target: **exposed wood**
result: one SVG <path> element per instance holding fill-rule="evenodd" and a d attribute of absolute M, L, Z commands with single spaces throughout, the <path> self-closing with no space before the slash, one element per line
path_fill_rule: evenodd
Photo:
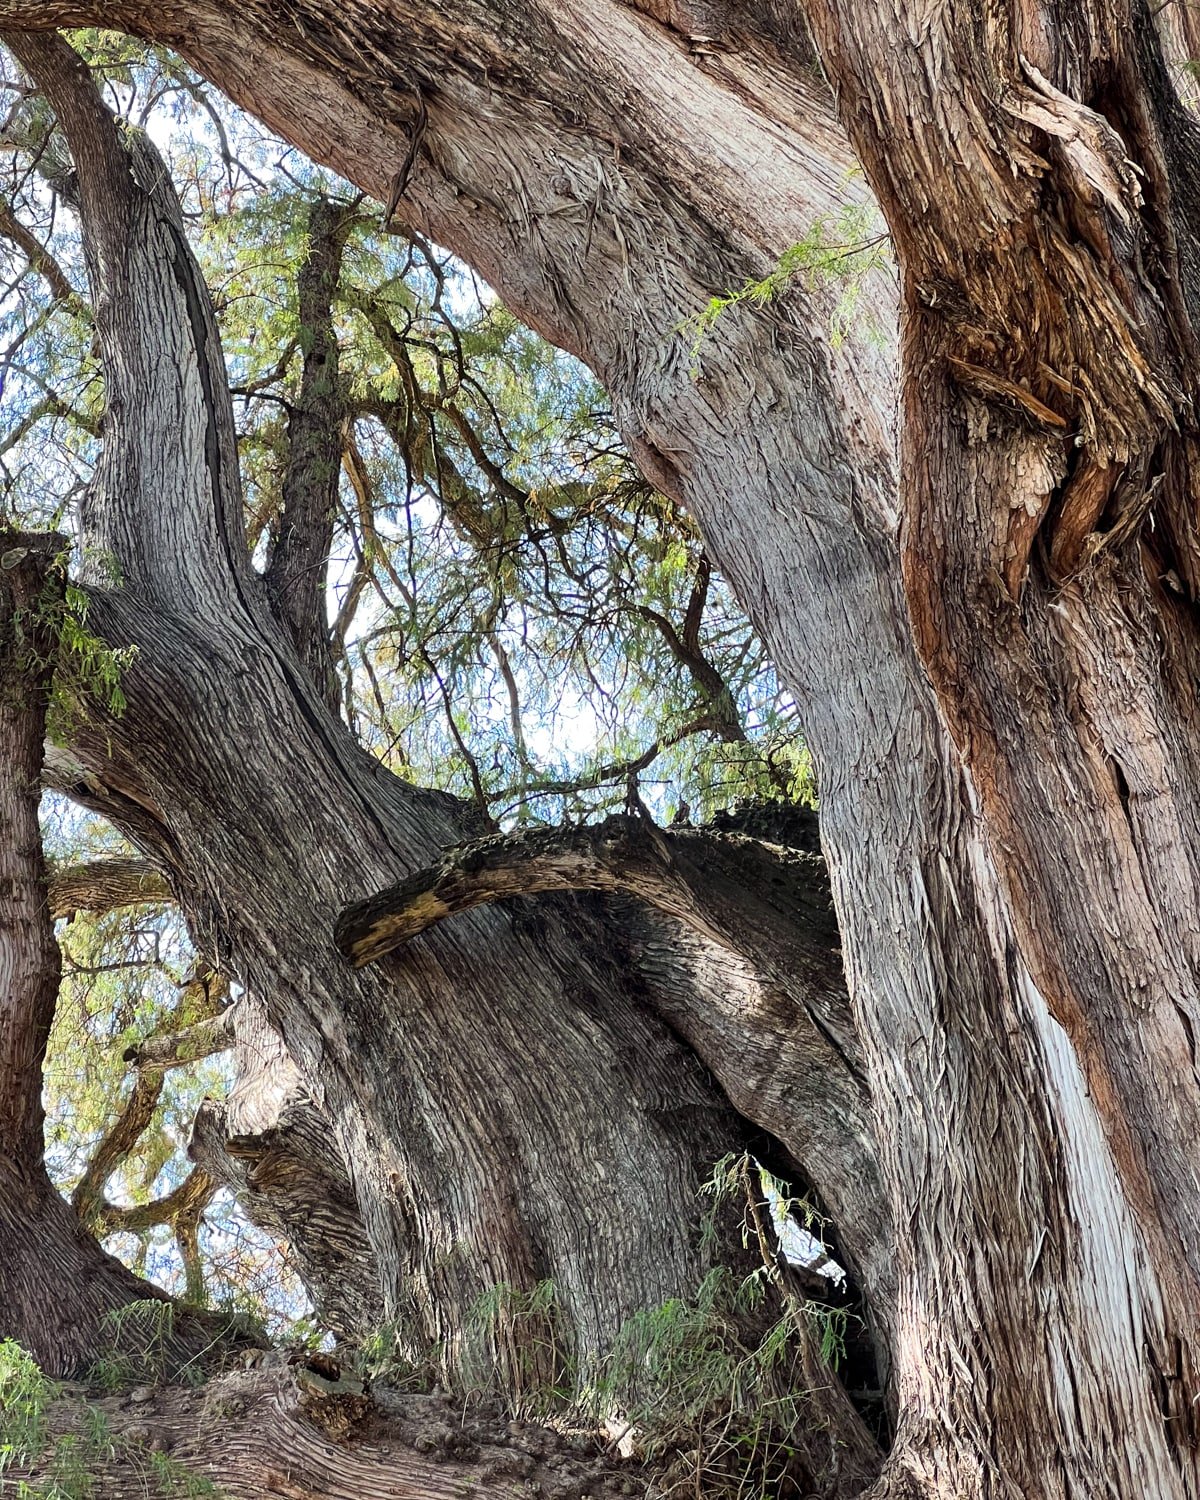
<path fill-rule="evenodd" d="M 614 814 L 598 824 L 500 835 L 449 852 L 437 866 L 415 872 L 399 883 L 341 913 L 334 932 L 339 948 L 356 967 L 376 961 L 446 917 L 492 902 L 558 891 L 583 890 L 623 891 L 640 897 L 666 914 L 690 922 L 729 947 L 737 941 L 728 930 L 716 932 L 706 924 L 705 883 L 710 880 L 714 895 L 720 890 L 720 863 L 733 863 L 747 840 L 697 829 L 662 829 L 639 817 Z M 753 854 L 783 882 L 791 851 L 757 841 Z M 752 883 L 745 892 L 748 902 L 769 900 L 769 875 L 762 885 Z M 784 935 L 790 913 L 775 916 Z M 853 1036 L 845 1016 L 838 1018 L 848 1037 Z"/>

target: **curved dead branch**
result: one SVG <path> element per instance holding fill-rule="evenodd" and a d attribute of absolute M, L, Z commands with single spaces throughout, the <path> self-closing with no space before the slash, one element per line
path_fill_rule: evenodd
<path fill-rule="evenodd" d="M 781 888 L 821 917 L 820 947 L 836 951 L 837 939 L 823 876 L 813 890 L 811 853 L 739 834 L 687 828 L 661 829 L 643 818 L 614 814 L 598 824 L 495 836 L 451 850 L 438 865 L 426 868 L 370 898 L 346 908 L 337 921 L 334 940 L 355 968 L 376 961 L 446 917 L 491 902 L 553 892 L 592 890 L 631 894 L 726 946 L 742 949 L 746 939 L 729 932 L 731 912 L 719 910 L 714 895 L 741 908 L 749 902 L 760 914 L 754 926 L 791 923 L 804 914 L 788 903 L 773 906 L 759 893 Z M 722 880 L 745 881 L 750 864 L 764 880 L 749 890 L 722 887 Z"/>

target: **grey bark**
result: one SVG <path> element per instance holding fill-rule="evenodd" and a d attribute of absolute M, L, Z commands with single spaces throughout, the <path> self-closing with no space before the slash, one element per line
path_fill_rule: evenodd
<path fill-rule="evenodd" d="M 887 1329 L 895 1313 L 892 1237 L 881 1186 L 862 1053 L 846 996 L 836 924 L 812 814 L 784 808 L 768 841 L 737 830 L 660 829 L 638 817 L 611 817 L 597 825 L 493 837 L 449 852 L 440 863 L 343 912 L 334 931 L 339 945 L 356 966 L 375 961 L 448 918 L 487 903 L 583 889 L 635 899 L 618 907 L 616 921 L 626 931 L 629 967 L 644 982 L 646 1002 L 695 1052 L 743 1115 L 768 1131 L 801 1163 L 836 1224 L 839 1244 L 864 1291 L 873 1317 Z"/>

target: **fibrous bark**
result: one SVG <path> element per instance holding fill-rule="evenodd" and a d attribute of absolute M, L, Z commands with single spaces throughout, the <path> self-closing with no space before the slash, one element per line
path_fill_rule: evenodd
<path fill-rule="evenodd" d="M 773 831 L 777 842 L 717 829 L 659 828 L 639 817 L 612 817 L 597 825 L 496 837 L 452 851 L 434 868 L 422 871 L 341 914 L 335 933 L 342 950 L 356 966 L 375 961 L 448 917 L 488 903 L 562 891 L 588 890 L 637 898 L 659 921 L 621 910 L 630 938 L 630 964 L 644 978 L 646 1001 L 690 1045 L 742 1114 L 770 1132 L 805 1169 L 836 1223 L 840 1247 L 862 1285 L 874 1318 L 887 1327 L 894 1314 L 891 1231 L 880 1181 L 861 1051 L 846 997 L 835 923 L 813 817 L 792 808 Z"/>
<path fill-rule="evenodd" d="M 253 995 L 240 999 L 231 1018 L 235 1084 L 225 1102 L 205 1101 L 194 1120 L 188 1152 L 202 1170 L 231 1191 L 251 1222 L 288 1243 L 296 1270 L 310 1294 L 319 1324 L 352 1345 L 376 1333 L 387 1321 L 381 1277 L 348 1172 L 340 1156 L 328 1121 Z"/>
<path fill-rule="evenodd" d="M 143 859 L 135 857 L 106 857 L 71 865 L 51 867 L 48 874 L 48 886 L 51 914 L 54 919 L 71 919 L 78 911 L 105 912 L 126 906 L 172 900 L 171 890 L 162 873 Z"/>
<path fill-rule="evenodd" d="M 284 25 L 269 4 L 151 6 L 127 0 L 104 18 L 173 43 L 242 102 L 382 199 L 418 144 L 401 211 L 488 274 L 514 308 L 602 375 L 638 459 L 657 483 L 687 501 L 802 705 L 822 789 L 823 831 L 898 1242 L 900 1433 L 886 1484 L 921 1495 L 1194 1495 L 1194 1177 L 1195 839 L 1193 371 L 1190 128 L 1167 92 L 1149 14 L 1117 5 L 810 6 L 823 59 L 897 240 L 904 277 L 906 482 L 901 504 L 892 485 L 890 351 L 824 342 L 833 290 L 730 308 L 690 367 L 687 321 L 708 298 L 763 273 L 843 197 L 852 157 L 793 16 L 774 7 L 471 2 L 446 15 L 423 3 L 293 6 Z M 38 24 L 97 19 L 96 6 L 5 1 L 0 14 Z M 886 318 L 887 290 L 867 293 Z"/>
<path fill-rule="evenodd" d="M 39 1495 L 54 1489 L 53 1439 L 72 1438 L 75 1467 L 85 1469 L 95 1495 L 116 1500 L 159 1488 L 183 1494 L 211 1484 L 226 1500 L 260 1500 L 265 1494 L 295 1500 L 455 1500 L 472 1493 L 510 1500 L 536 1493 L 613 1500 L 646 1487 L 648 1475 L 560 1432 L 531 1423 L 497 1422 L 491 1410 L 468 1409 L 441 1396 L 403 1396 L 371 1386 L 329 1357 L 274 1353 L 223 1374 L 204 1386 L 143 1388 L 138 1401 L 98 1397 L 85 1405 L 68 1391 L 48 1408 L 49 1452 L 5 1467 L 6 1484 L 28 1483 Z M 90 1435 L 102 1421 L 106 1437 L 98 1443 Z"/>
<path fill-rule="evenodd" d="M 1102 1220 L 1104 1234 L 1078 1234 L 1049 1216 L 1030 1274 L 1058 1296 L 1080 1267 L 1073 1322 L 1094 1353 L 1085 1365 L 1050 1364 L 1042 1391 L 1012 1377 L 976 1386 L 969 1404 L 991 1416 L 1009 1386 L 1016 1428 L 1032 1391 L 1044 1423 L 1069 1435 L 1080 1422 L 1097 1437 L 1051 1482 L 1039 1461 L 1013 1453 L 1005 1466 L 1018 1486 L 1059 1484 L 1066 1493 L 1196 1493 L 1196 1280 L 1200 1264 L 1195 1143 L 1200 1117 L 1193 1048 L 1198 1012 L 1196 723 L 1196 312 L 1199 299 L 1195 127 L 1169 85 L 1148 7 L 1118 3 L 1067 7 L 1047 3 L 990 10 L 949 4 L 916 29 L 911 8 L 812 11 L 813 24 L 844 101 L 847 122 L 894 231 L 904 272 L 902 560 L 915 637 L 984 818 L 988 850 L 977 879 L 995 888 L 1012 924 L 1005 945 L 1021 954 L 1025 994 L 1062 1029 L 1045 1065 L 1048 1097 L 1059 1100 L 1053 1145 L 1079 1221 Z M 933 1418 L 927 1441 L 951 1475 L 983 1460 Z M 1079 1073 L 1064 1089 L 1064 1038 Z M 950 174 L 937 164 L 951 140 L 959 167 Z"/>

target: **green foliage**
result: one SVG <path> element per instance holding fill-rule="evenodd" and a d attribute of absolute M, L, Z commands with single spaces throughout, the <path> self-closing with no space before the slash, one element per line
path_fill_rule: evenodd
<path fill-rule="evenodd" d="M 297 276 L 309 253 L 309 208 L 324 198 L 345 210 L 347 241 L 332 315 L 349 418 L 343 460 L 328 590 L 347 716 L 359 739 L 399 776 L 470 798 L 498 825 L 587 819 L 623 804 L 631 771 L 645 802 L 665 821 L 689 805 L 697 822 L 746 795 L 814 796 L 811 765 L 761 642 L 708 560 L 696 524 L 633 469 L 605 394 L 585 369 L 530 332 L 462 267 L 422 242 L 379 233 L 379 210 L 331 174 L 305 164 L 213 93 L 171 53 L 93 28 L 72 35 L 98 74 L 105 97 L 132 126 L 169 139 L 168 162 L 217 311 L 236 407 L 247 538 L 259 566 L 278 539 L 289 422 L 312 332 L 299 318 Z M 12 208 L 46 248 L 38 264 L 0 246 L 11 290 L 0 310 L 0 347 L 20 353 L 5 379 L 5 424 L 0 433 L 0 501 L 28 526 L 63 520 L 97 473 L 104 404 L 79 237 L 69 212 L 54 212 L 37 173 L 70 165 L 47 112 L 34 95 L 20 105 L 14 138 Z M 62 933 L 66 970 L 47 1068 L 49 1166 L 60 1188 L 73 1189 L 119 1110 L 128 1079 L 120 1055 L 156 1030 L 188 1024 L 180 998 L 194 958 L 177 915 L 158 907 L 76 919 Z M 211 1059 L 171 1073 L 137 1150 L 115 1170 L 105 1194 L 120 1206 L 143 1207 L 177 1187 L 188 1167 L 182 1145 L 198 1100 L 228 1088 L 227 1066 Z M 200 1247 L 211 1302 L 237 1291 L 268 1309 L 275 1329 L 304 1310 L 303 1292 L 270 1238 L 250 1232 L 226 1195 L 206 1209 Z M 87 593 L 68 582 L 53 619 L 58 667 L 52 734 L 68 741 L 87 712 L 121 713 L 130 653 L 108 647 L 89 629 Z M 187 1286 L 170 1228 L 161 1226 L 107 1241 L 130 1265 L 175 1290 Z M 96 825 L 67 819 L 58 857 L 94 851 Z M 81 576 L 113 579 L 111 560 L 86 557 Z"/>
<path fill-rule="evenodd" d="M 503 1282 L 491 1288 L 474 1304 L 468 1322 L 468 1338 L 472 1344 L 477 1383 L 481 1389 L 503 1391 L 516 1409 L 527 1415 L 544 1416 L 562 1408 L 575 1395 L 576 1371 L 570 1351 L 563 1345 L 558 1330 L 561 1312 L 557 1289 L 553 1280 L 545 1279 L 526 1291 Z"/>
<path fill-rule="evenodd" d="M 12 1340 L 4 1340 L 0 1345 L 0 1477 L 6 1468 L 29 1462 L 41 1454 L 47 1442 L 47 1410 L 58 1394 L 58 1387 L 46 1378 L 28 1353 Z"/>
<path fill-rule="evenodd" d="M 63 744 L 89 702 L 116 718 L 124 712 L 126 702 L 120 679 L 136 655 L 134 647 L 113 648 L 86 627 L 90 600 L 86 591 L 66 576 L 70 554 L 63 552 L 52 562 L 37 606 L 14 615 L 13 626 L 17 650 L 22 652 L 28 667 L 54 667 L 54 691 L 48 725 L 51 738 Z"/>
<path fill-rule="evenodd" d="M 131 1385 L 169 1382 L 195 1387 L 207 1380 L 211 1358 L 222 1356 L 226 1342 L 237 1336 L 262 1338 L 261 1324 L 241 1310 L 230 1310 L 213 1322 L 210 1342 L 181 1360 L 176 1334 L 176 1316 L 179 1304 L 154 1297 L 130 1302 L 107 1313 L 102 1324 L 109 1352 L 93 1360 L 86 1377 L 92 1390 L 109 1393 L 128 1389 Z"/>
<path fill-rule="evenodd" d="M 95 1390 L 106 1393 L 123 1390 L 139 1383 L 152 1383 L 162 1378 L 170 1365 L 175 1323 L 175 1308 L 172 1303 L 156 1299 L 143 1299 L 113 1309 L 106 1314 L 101 1327 L 107 1336 L 108 1352 L 94 1360 L 88 1371 L 88 1383 Z"/>
<path fill-rule="evenodd" d="M 59 691 L 95 700 L 109 715 L 120 716 L 124 711 L 126 703 L 120 679 L 136 655 L 135 647 L 112 648 L 88 630 L 86 625 L 89 603 L 86 591 L 68 581 L 64 590 L 61 609 L 55 622 L 59 647 L 58 670 L 62 684 Z"/>
<path fill-rule="evenodd" d="M 798 1356 L 795 1325 L 788 1314 L 768 1324 L 758 1336 L 747 1336 L 747 1327 L 764 1305 L 761 1278 L 740 1279 L 724 1268 L 716 1268 L 704 1280 L 692 1299 L 674 1299 L 629 1321 L 590 1393 L 598 1409 L 621 1415 L 645 1460 L 659 1471 L 663 1495 L 770 1496 L 785 1492 L 794 1458 L 793 1433 L 806 1420 L 804 1373 Z"/>
<path fill-rule="evenodd" d="M 148 1456 L 150 1471 L 157 1484 L 159 1494 L 167 1500 L 215 1500 L 221 1494 L 216 1485 L 205 1477 L 197 1474 L 179 1461 L 160 1451 L 151 1451 Z"/>
<path fill-rule="evenodd" d="M 718 1161 L 703 1191 L 702 1244 L 711 1255 L 723 1237 L 731 1211 L 741 1213 L 743 1245 L 761 1254 L 761 1264 L 747 1275 L 716 1264 L 691 1297 L 675 1297 L 626 1321 L 603 1359 L 582 1370 L 559 1334 L 559 1301 L 553 1281 L 543 1281 L 527 1291 L 504 1284 L 491 1288 L 473 1308 L 470 1334 L 478 1363 L 472 1392 L 495 1396 L 525 1417 L 601 1421 L 624 1437 L 654 1472 L 654 1494 L 665 1499 L 701 1494 L 714 1500 L 766 1500 L 796 1492 L 797 1432 L 815 1418 L 808 1402 L 814 1368 L 836 1370 L 845 1357 L 850 1315 L 846 1309 L 803 1298 L 784 1286 L 778 1264 L 778 1241 L 768 1235 L 767 1208 L 780 1218 L 798 1214 L 810 1228 L 820 1227 L 820 1215 L 746 1153 L 732 1153 Z"/>
<path fill-rule="evenodd" d="M 748 280 L 741 288 L 713 298 L 686 327 L 692 336 L 691 357 L 693 368 L 697 368 L 701 347 L 723 314 L 738 305 L 764 306 L 795 283 L 810 290 L 824 282 L 837 282 L 840 294 L 831 317 L 829 336 L 835 347 L 844 342 L 854 324 L 865 276 L 887 263 L 889 240 L 873 208 L 847 204 L 834 216 L 818 217 L 806 237 L 784 250 L 777 265 L 761 280 Z"/>
<path fill-rule="evenodd" d="M 399 1322 L 391 1321 L 383 1324 L 360 1339 L 355 1348 L 338 1351 L 347 1355 L 355 1372 L 367 1381 L 379 1381 L 394 1390 L 409 1392 L 430 1392 L 444 1376 L 445 1360 L 441 1349 L 426 1350 L 419 1359 L 413 1356 L 411 1342 Z"/>

